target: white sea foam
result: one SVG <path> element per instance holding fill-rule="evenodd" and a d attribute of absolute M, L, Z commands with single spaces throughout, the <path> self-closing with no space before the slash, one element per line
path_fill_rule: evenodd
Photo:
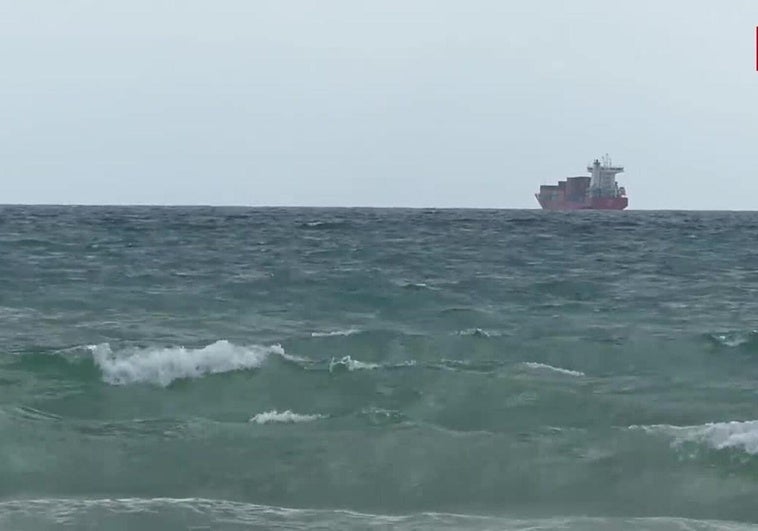
<path fill-rule="evenodd" d="M 333 372 L 340 369 L 349 371 L 362 370 L 389 369 L 398 369 L 414 367 L 418 364 L 415 360 L 410 360 L 389 364 L 381 364 L 365 362 L 353 359 L 348 355 L 338 359 L 332 357 L 329 363 L 329 371 Z"/>
<path fill-rule="evenodd" d="M 368 363 L 357 360 L 353 360 L 348 354 L 340 359 L 331 358 L 329 365 L 329 371 L 332 372 L 336 369 L 343 368 L 350 371 L 359 370 L 371 370 L 380 368 L 381 365 L 373 363 Z"/>
<path fill-rule="evenodd" d="M 399 285 L 403 288 L 412 290 L 433 289 L 431 286 L 424 282 L 400 282 Z"/>
<path fill-rule="evenodd" d="M 660 425 L 642 426 L 630 426 L 630 429 L 641 429 L 649 433 L 660 433 L 672 437 L 674 446 L 680 446 L 686 443 L 693 443 L 704 444 L 714 449 L 719 450 L 731 448 L 741 449 L 752 455 L 758 455 L 758 420 L 750 421 L 736 421 L 709 423 L 701 425 L 687 426 Z"/>
<path fill-rule="evenodd" d="M 711 337 L 718 343 L 727 347 L 736 347 L 748 343 L 758 335 L 758 331 L 753 330 L 749 332 L 731 332 L 719 334 L 711 334 Z"/>
<path fill-rule="evenodd" d="M 136 383 L 148 383 L 165 386 L 178 379 L 197 378 L 206 375 L 246 369 L 253 369 L 261 366 L 270 354 L 285 355 L 281 346 L 275 345 L 267 347 L 254 345 L 250 346 L 237 346 L 225 340 L 220 340 L 201 348 L 193 349 L 179 347 L 132 349 L 114 352 L 108 343 L 88 347 L 96 364 L 101 371 L 105 382 L 115 385 L 124 385 Z"/>
<path fill-rule="evenodd" d="M 497 516 L 432 512 L 421 512 L 403 515 L 370 514 L 341 509 L 305 509 L 251 504 L 243 502 L 219 499 L 189 498 L 29 498 L 0 501 L 0 527 L 16 529 L 61 528 L 84 528 L 94 521 L 100 523 L 99 528 L 132 528 L 136 517 L 149 528 L 169 528 L 178 520 L 194 523 L 188 529 L 216 529 L 226 527 L 257 529 L 379 529 L 395 529 L 401 531 L 431 529 L 442 531 L 466 529 L 474 530 L 505 529 L 516 531 L 556 530 L 571 531 L 627 530 L 670 531 L 696 530 L 703 531 L 755 531 L 755 524 L 710 520 L 698 520 L 675 517 L 642 517 L 638 518 L 569 516 L 521 519 Z"/>
<path fill-rule="evenodd" d="M 524 366 L 534 369 L 546 370 L 567 375 L 580 377 L 585 375 L 585 373 L 578 371 L 557 367 L 546 364 L 535 362 L 525 362 Z"/>
<path fill-rule="evenodd" d="M 315 414 L 298 414 L 288 410 L 281 412 L 274 410 L 263 412 L 264 413 L 259 413 L 250 418 L 249 422 L 260 424 L 277 423 L 295 423 L 310 422 L 325 418 L 323 415 Z"/>
<path fill-rule="evenodd" d="M 349 329 L 340 330 L 324 331 L 316 331 L 311 333 L 311 337 L 324 337 L 345 336 L 349 336 L 361 332 L 357 329 L 351 328 Z"/>
<path fill-rule="evenodd" d="M 282 348 L 282 351 L 275 354 L 279 355 L 283 360 L 290 362 L 300 365 L 301 364 L 308 364 L 313 363 L 313 360 L 305 357 L 293 355 L 286 353 Z"/>
<path fill-rule="evenodd" d="M 500 335 L 495 332 L 484 330 L 480 328 L 473 328 L 469 329 L 461 330 L 455 334 L 462 336 L 466 336 L 485 337 L 489 338 L 495 335 Z"/>
<path fill-rule="evenodd" d="M 201 498 L 79 498 L 33 498 L 0 501 L 0 526 L 4 529 L 33 529 L 84 528 L 96 520 L 102 529 L 132 529 L 135 517 L 147 524 L 143 527 L 162 529 L 179 519 L 189 524 L 188 529 L 216 529 L 223 527 L 250 529 L 393 529 L 401 531 L 431 529 L 442 531 L 465 529 L 477 530 L 494 529 L 509 529 L 513 531 L 560 530 L 596 531 L 610 529 L 628 531 L 642 529 L 653 531 L 742 531 L 755 530 L 755 524 L 713 520 L 700 520 L 663 516 L 634 518 L 618 517 L 563 516 L 519 519 L 497 516 L 432 512 L 422 512 L 404 515 L 371 514 L 342 509 L 301 509 L 268 505 L 259 505 L 229 500 Z"/>
<path fill-rule="evenodd" d="M 485 373 L 493 372 L 502 367 L 502 363 L 498 361 L 486 360 L 477 361 L 469 360 L 459 360 L 443 359 L 439 362 L 428 365 L 431 368 L 453 371 L 465 371 Z"/>

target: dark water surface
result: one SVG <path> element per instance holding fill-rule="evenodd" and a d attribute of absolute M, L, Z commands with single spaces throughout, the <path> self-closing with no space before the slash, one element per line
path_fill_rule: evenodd
<path fill-rule="evenodd" d="M 538 529 L 753 529 L 758 519 L 758 213 L 675 212 L 579 212 L 426 210 L 54 207 L 0 207 L 0 528 L 8 529 Z"/>

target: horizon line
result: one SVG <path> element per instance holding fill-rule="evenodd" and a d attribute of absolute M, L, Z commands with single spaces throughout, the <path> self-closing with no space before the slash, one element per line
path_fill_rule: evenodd
<path fill-rule="evenodd" d="M 124 208 L 144 207 L 149 208 L 232 208 L 255 209 L 306 209 L 359 210 L 476 210 L 547 211 L 538 207 L 505 207 L 485 206 L 479 207 L 463 206 L 395 206 L 359 205 L 346 206 L 342 205 L 269 205 L 225 204 L 181 203 L 171 204 L 149 203 L 0 203 L 0 207 L 67 207 L 74 208 L 89 207 L 94 208 L 101 207 Z M 758 209 L 727 209 L 711 208 L 695 209 L 673 208 L 628 208 L 617 212 L 756 212 Z M 602 209 L 588 209 L 581 212 L 588 212 L 603 211 Z"/>

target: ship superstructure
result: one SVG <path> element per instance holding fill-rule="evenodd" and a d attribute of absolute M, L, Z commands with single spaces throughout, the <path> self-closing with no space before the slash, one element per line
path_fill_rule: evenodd
<path fill-rule="evenodd" d="M 569 177 L 555 185 L 542 185 L 539 192 L 535 196 L 543 209 L 550 210 L 576 210 L 583 209 L 622 210 L 628 206 L 628 200 L 624 187 L 619 187 L 615 176 L 625 170 L 622 166 L 613 165 L 607 154 L 602 160 L 595 159 L 587 168 L 590 176 Z"/>

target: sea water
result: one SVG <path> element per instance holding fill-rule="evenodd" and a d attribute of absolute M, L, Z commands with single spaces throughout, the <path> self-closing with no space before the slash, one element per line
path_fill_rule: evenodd
<path fill-rule="evenodd" d="M 758 522 L 758 214 L 705 212 L 558 212 L 485 210 L 295 209 L 0 206 L 0 529 L 590 529 L 754 529 Z"/>

